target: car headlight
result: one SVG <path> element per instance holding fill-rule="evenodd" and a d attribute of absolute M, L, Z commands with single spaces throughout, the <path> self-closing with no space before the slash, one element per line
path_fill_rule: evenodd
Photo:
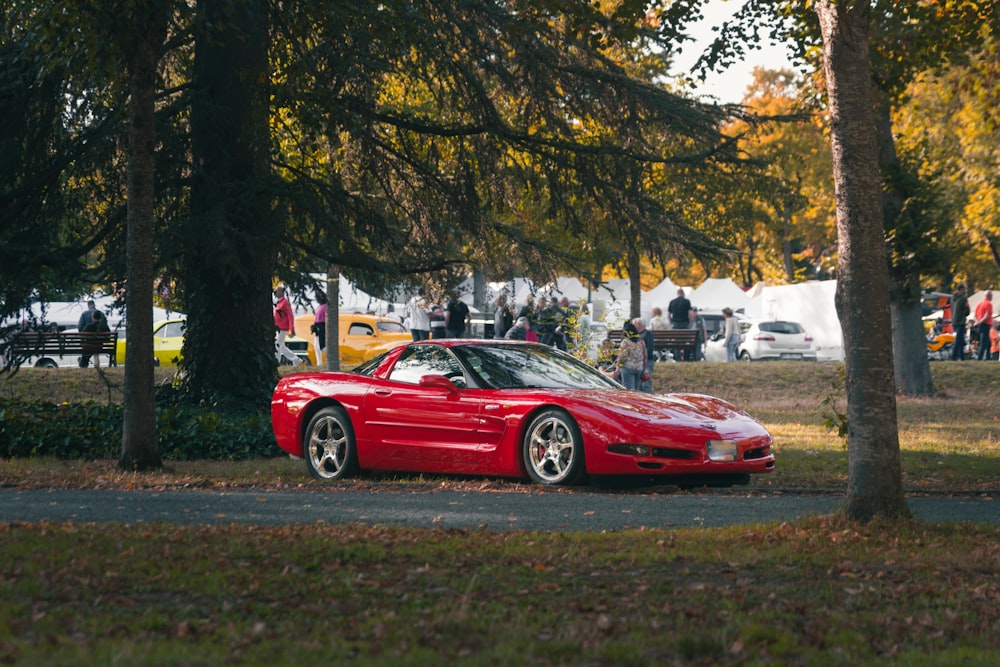
<path fill-rule="evenodd" d="M 707 445 L 708 457 L 710 461 L 715 461 L 720 462 L 724 461 L 729 462 L 738 460 L 738 451 L 736 442 L 732 440 L 708 440 Z"/>

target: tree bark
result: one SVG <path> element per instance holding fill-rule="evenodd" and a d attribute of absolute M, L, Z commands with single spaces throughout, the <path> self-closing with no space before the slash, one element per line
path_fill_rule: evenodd
<path fill-rule="evenodd" d="M 628 269 L 628 273 L 630 281 L 630 302 L 629 318 L 633 319 L 641 316 L 641 261 L 639 252 L 633 243 L 629 243 L 627 253 Z"/>
<path fill-rule="evenodd" d="M 341 370 L 339 358 L 339 284 L 340 266 L 327 265 L 326 295 L 327 299 L 326 332 L 326 370 L 335 371 Z"/>
<path fill-rule="evenodd" d="M 153 238 L 155 151 L 155 98 L 158 55 L 166 30 L 166 17 L 153 2 L 133 7 L 133 33 L 122 37 L 122 44 L 127 63 L 130 98 L 128 143 L 126 273 L 127 359 L 125 364 L 122 447 L 118 465 L 124 470 L 147 470 L 159 468 L 162 464 L 157 438 L 155 410 L 152 322 L 154 270 L 154 242 Z"/>
<path fill-rule="evenodd" d="M 897 263 L 890 266 L 890 301 L 892 320 L 895 380 L 897 391 L 907 395 L 920 396 L 935 394 L 935 388 L 931 374 L 922 319 L 922 297 L 919 273 L 903 252 Z M 885 95 L 881 95 L 875 116 L 879 145 L 879 164 L 883 182 L 882 195 L 884 225 L 886 229 L 895 229 L 897 238 L 911 238 L 912 233 L 905 232 L 918 224 L 904 206 L 911 193 L 901 176 L 902 171 L 892 131 L 891 106 Z"/>
<path fill-rule="evenodd" d="M 201 0 L 198 4 L 191 125 L 193 165 L 190 217 L 183 235 L 184 286 L 188 315 L 182 362 L 188 372 L 188 388 L 193 398 L 260 408 L 267 406 L 275 380 L 274 331 L 271 298 L 281 232 L 270 213 L 269 168 L 268 3 L 263 0 L 231 3 L 220 0 Z"/>
<path fill-rule="evenodd" d="M 831 139 L 835 183 L 839 259 L 837 293 L 837 307 L 844 337 L 848 431 L 848 485 L 844 511 L 849 518 L 866 521 L 876 516 L 908 516 L 902 489 L 892 351 L 888 264 L 885 246 L 869 51 L 870 5 L 866 2 L 818 0 L 815 6 L 823 37 L 823 59 L 832 128 Z"/>

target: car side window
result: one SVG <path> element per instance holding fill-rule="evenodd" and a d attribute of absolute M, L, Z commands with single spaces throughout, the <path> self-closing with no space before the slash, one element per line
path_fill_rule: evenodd
<path fill-rule="evenodd" d="M 353 336 L 374 336 L 374 331 L 369 325 L 361 323 L 353 323 L 349 326 L 348 335 Z"/>
<path fill-rule="evenodd" d="M 390 380 L 412 384 L 418 384 L 421 377 L 432 374 L 443 375 L 460 387 L 466 387 L 463 369 L 461 365 L 449 351 L 443 348 L 435 346 L 413 346 L 405 352 L 395 364 L 389 376 Z"/>
<path fill-rule="evenodd" d="M 181 337 L 184 333 L 185 323 L 181 322 L 177 322 L 173 323 L 169 323 L 161 329 L 161 335 L 166 338 L 177 337 Z"/>
<path fill-rule="evenodd" d="M 392 321 L 378 321 L 376 327 L 377 325 L 378 330 L 388 333 L 396 334 L 407 333 L 408 331 L 402 324 Z"/>

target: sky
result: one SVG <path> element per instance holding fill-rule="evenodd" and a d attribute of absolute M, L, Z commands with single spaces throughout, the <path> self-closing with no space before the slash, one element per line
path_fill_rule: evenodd
<path fill-rule="evenodd" d="M 748 59 L 742 63 L 733 65 L 722 73 L 710 75 L 703 84 L 692 92 L 697 96 L 709 96 L 722 103 L 740 103 L 747 88 L 753 80 L 752 74 L 754 67 L 763 67 L 767 69 L 791 68 L 784 45 L 768 44 L 763 49 L 751 51 L 748 55 Z M 696 41 L 685 43 L 684 52 L 676 56 L 673 73 L 679 76 L 687 72 L 714 37 L 711 27 L 720 25 L 737 11 L 746 2 L 743 0 L 710 0 L 703 12 L 705 19 L 691 31 Z"/>

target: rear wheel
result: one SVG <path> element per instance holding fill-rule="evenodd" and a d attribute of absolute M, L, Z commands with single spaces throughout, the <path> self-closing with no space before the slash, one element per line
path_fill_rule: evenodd
<path fill-rule="evenodd" d="M 35 363 L 35 368 L 44 368 L 53 369 L 58 367 L 57 363 L 53 360 L 48 358 L 44 358 Z"/>
<path fill-rule="evenodd" d="M 351 423 L 346 411 L 339 407 L 328 407 L 320 410 L 310 421 L 303 438 L 303 449 L 307 467 L 311 476 L 318 479 L 327 481 L 340 479 L 354 474 L 357 469 L 357 458 L 356 441 Z"/>
<path fill-rule="evenodd" d="M 740 359 L 743 361 L 748 362 L 752 361 L 752 359 L 749 353 L 750 352 L 748 352 L 744 350 L 740 355 Z"/>
<path fill-rule="evenodd" d="M 559 409 L 551 409 L 543 412 L 534 418 L 527 430 L 522 444 L 523 460 L 529 477 L 536 483 L 547 485 L 568 485 L 577 483 L 582 479 L 585 469 L 582 437 L 576 423 L 568 413 Z"/>

